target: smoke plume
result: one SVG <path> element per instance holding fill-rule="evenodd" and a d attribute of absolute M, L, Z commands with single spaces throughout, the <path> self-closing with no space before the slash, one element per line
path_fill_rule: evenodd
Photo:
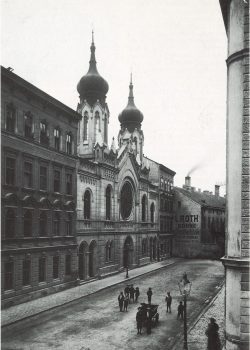
<path fill-rule="evenodd" d="M 187 176 L 189 176 L 195 171 L 198 169 L 203 167 L 204 165 L 204 163 L 202 162 L 200 162 L 198 163 L 191 168 L 187 174 Z"/>

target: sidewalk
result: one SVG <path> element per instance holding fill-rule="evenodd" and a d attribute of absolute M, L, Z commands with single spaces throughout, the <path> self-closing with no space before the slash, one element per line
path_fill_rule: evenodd
<path fill-rule="evenodd" d="M 207 350 L 207 338 L 205 334 L 209 321 L 211 317 L 215 318 L 217 323 L 219 327 L 219 333 L 222 346 L 224 343 L 224 304 L 225 286 L 223 286 L 217 295 L 212 301 L 207 308 L 194 325 L 189 332 L 188 337 L 188 350 Z"/>
<path fill-rule="evenodd" d="M 19 321 L 26 318 L 33 316 L 60 306 L 107 288 L 108 288 L 120 283 L 125 283 L 137 277 L 173 264 L 182 259 L 178 258 L 169 258 L 169 259 L 137 268 L 129 271 L 129 278 L 125 279 L 125 272 L 119 273 L 111 277 L 109 277 L 99 280 L 97 280 L 50 295 L 8 308 L 1 311 L 1 326 L 3 327 Z"/>

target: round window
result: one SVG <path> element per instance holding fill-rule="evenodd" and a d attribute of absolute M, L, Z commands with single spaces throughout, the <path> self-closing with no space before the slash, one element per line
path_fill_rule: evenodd
<path fill-rule="evenodd" d="M 121 190 L 121 215 L 124 220 L 128 219 L 131 214 L 133 206 L 133 195 L 132 188 L 129 182 L 125 182 Z"/>

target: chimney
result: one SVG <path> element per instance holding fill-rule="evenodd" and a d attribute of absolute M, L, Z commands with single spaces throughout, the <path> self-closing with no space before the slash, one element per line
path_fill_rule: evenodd
<path fill-rule="evenodd" d="M 195 187 L 191 187 L 191 191 L 194 192 L 196 191 L 196 188 Z"/>
<path fill-rule="evenodd" d="M 207 195 L 211 194 L 210 193 L 208 190 L 204 190 L 203 193 Z"/>
<path fill-rule="evenodd" d="M 220 185 L 215 185 L 215 196 L 218 197 L 220 196 Z"/>
<path fill-rule="evenodd" d="M 185 186 L 187 187 L 191 187 L 191 177 L 190 176 L 186 176 L 185 179 Z"/>
<path fill-rule="evenodd" d="M 201 188 L 198 188 L 198 192 L 201 193 Z"/>

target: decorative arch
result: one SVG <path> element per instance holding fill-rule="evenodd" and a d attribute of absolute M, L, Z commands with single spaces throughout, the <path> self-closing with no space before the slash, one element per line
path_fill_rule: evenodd
<path fill-rule="evenodd" d="M 145 193 L 142 197 L 141 204 L 141 218 L 142 222 L 145 222 L 147 219 L 147 197 Z"/>
<path fill-rule="evenodd" d="M 55 209 L 59 209 L 62 210 L 63 208 L 63 204 L 61 200 L 57 199 L 55 201 L 54 199 L 53 206 Z"/>
<path fill-rule="evenodd" d="M 125 177 L 120 187 L 119 195 L 120 209 L 120 213 L 122 220 L 130 220 L 134 218 L 135 216 L 135 207 L 137 203 L 136 197 L 137 193 L 136 192 L 136 188 L 134 182 L 129 177 Z"/>
<path fill-rule="evenodd" d="M 150 206 L 150 220 L 152 224 L 155 222 L 155 205 L 153 201 Z"/>
<path fill-rule="evenodd" d="M 83 205 L 84 203 L 83 208 L 84 206 L 83 211 L 84 219 L 90 219 L 91 217 L 91 191 L 88 189 L 86 189 L 83 196 Z"/>
<path fill-rule="evenodd" d="M 10 204 L 13 204 L 17 206 L 19 202 L 19 200 L 16 194 L 12 193 L 8 193 L 4 196 L 4 200 Z"/>
<path fill-rule="evenodd" d="M 23 198 L 24 205 L 27 206 L 35 207 L 37 204 L 37 202 L 33 196 L 27 195 Z"/>
<path fill-rule="evenodd" d="M 41 199 L 40 197 L 39 203 L 40 207 L 47 208 L 47 209 L 51 208 L 52 204 L 51 206 L 51 203 L 48 198 L 44 197 L 42 197 Z"/>
<path fill-rule="evenodd" d="M 86 241 L 82 241 L 79 246 L 78 251 L 78 271 L 79 279 L 81 280 L 85 280 L 88 276 L 88 259 L 87 261 L 88 253 L 88 245 Z"/>
<path fill-rule="evenodd" d="M 106 188 L 105 192 L 106 206 L 106 220 L 111 220 L 112 212 L 112 186 L 109 184 Z"/>
<path fill-rule="evenodd" d="M 133 240 L 131 236 L 127 236 L 124 242 L 123 249 L 123 266 L 126 267 L 124 268 L 133 266 L 134 254 L 134 245 Z"/>

